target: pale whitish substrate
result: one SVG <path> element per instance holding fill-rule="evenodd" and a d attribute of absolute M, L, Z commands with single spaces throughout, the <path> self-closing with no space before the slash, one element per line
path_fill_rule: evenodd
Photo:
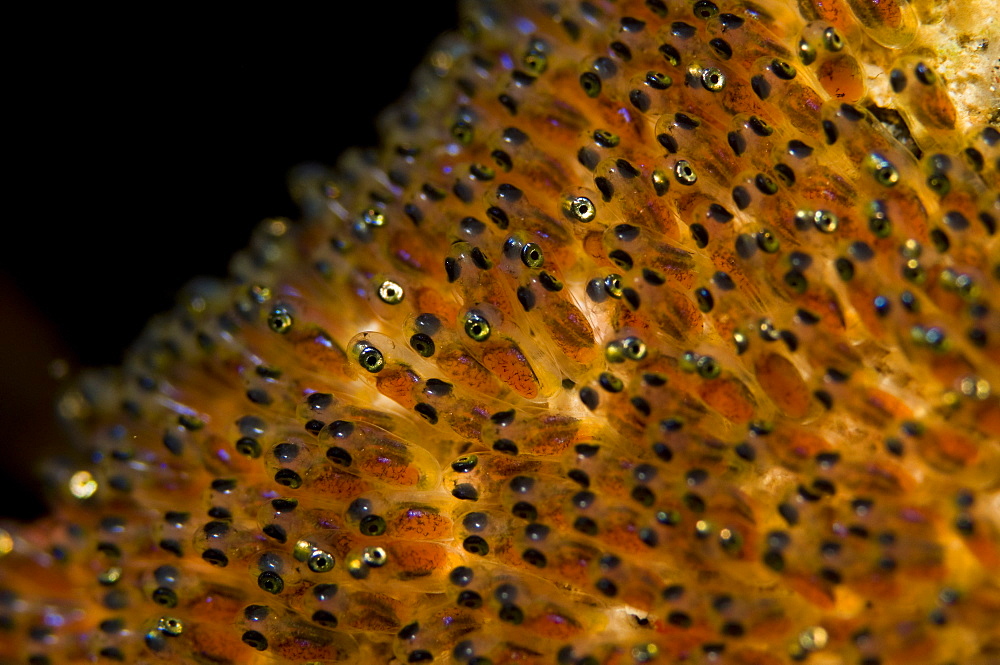
<path fill-rule="evenodd" d="M 990 122 L 997 124 L 1000 113 L 1000 9 L 994 0 L 940 0 L 918 29 L 914 41 L 904 48 L 906 52 L 920 55 L 942 77 L 956 111 L 956 129 L 963 133 L 980 128 Z M 881 65 L 869 64 L 866 69 L 870 96 L 881 106 L 893 106 L 888 73 Z"/>

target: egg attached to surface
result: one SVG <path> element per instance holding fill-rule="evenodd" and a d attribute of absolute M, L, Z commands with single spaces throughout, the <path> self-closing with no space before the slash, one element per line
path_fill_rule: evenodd
<path fill-rule="evenodd" d="M 1000 648 L 1000 199 L 996 20 L 985 5 L 919 2 L 467 2 L 460 32 L 440 39 L 403 102 L 383 115 L 379 151 L 348 153 L 334 170 L 304 166 L 293 179 L 303 221 L 266 220 L 225 281 L 194 283 L 175 312 L 152 323 L 119 371 L 81 378 L 58 407 L 83 440 L 92 465 L 65 470 L 56 514 L 32 526 L 0 528 L 0 661 L 32 663 L 541 663 L 584 665 L 639 663 L 996 664 Z"/>

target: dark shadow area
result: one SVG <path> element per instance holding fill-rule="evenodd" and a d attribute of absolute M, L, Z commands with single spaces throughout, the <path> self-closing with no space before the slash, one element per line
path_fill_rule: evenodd
<path fill-rule="evenodd" d="M 457 13 L 447 4 L 430 12 L 423 3 L 345 7 L 332 2 L 324 10 L 294 15 L 243 12 L 229 16 L 155 15 L 150 7 L 128 17 L 84 13 L 37 16 L 23 24 L 12 77 L 4 84 L 8 111 L 7 170 L 17 174 L 7 187 L 0 283 L 4 291 L 0 400 L 0 444 L 6 464 L 0 465 L 0 516 L 33 517 L 42 511 L 33 470 L 40 458 L 68 446 L 53 414 L 56 382 L 44 374 L 52 358 L 64 358 L 72 368 L 119 364 L 124 350 L 152 315 L 170 308 L 181 285 L 198 275 L 224 276 L 230 255 L 245 245 L 254 226 L 266 216 L 298 217 L 285 187 L 288 171 L 301 162 L 333 163 L 346 147 L 375 145 L 375 116 L 404 92 L 412 72 L 438 34 L 457 25 Z"/>

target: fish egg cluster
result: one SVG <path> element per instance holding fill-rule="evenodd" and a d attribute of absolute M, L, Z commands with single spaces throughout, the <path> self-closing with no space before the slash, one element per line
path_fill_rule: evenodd
<path fill-rule="evenodd" d="M 119 370 L 83 377 L 60 404 L 92 461 L 59 477 L 58 511 L 35 526 L 0 528 L 0 661 L 15 663 L 412 663 L 600 665 L 635 663 L 996 664 L 1000 653 L 1000 132 L 975 97 L 988 87 L 986 69 L 936 71 L 950 57 L 933 38 L 976 6 L 901 0 L 465 2 L 461 32 L 441 38 L 402 102 L 382 116 L 380 149 L 348 153 L 335 169 L 302 168 L 292 184 L 304 221 L 267 220 L 232 265 L 229 281 L 194 283 L 174 312 L 152 323 Z M 980 92 L 957 93 L 951 75 Z"/>

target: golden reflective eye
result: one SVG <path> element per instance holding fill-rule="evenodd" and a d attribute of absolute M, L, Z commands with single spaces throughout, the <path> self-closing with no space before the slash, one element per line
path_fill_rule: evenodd
<path fill-rule="evenodd" d="M 513 165 L 510 156 L 504 151 L 498 149 L 491 152 L 491 156 L 493 159 L 495 164 L 505 172 L 509 172 L 512 168 Z"/>
<path fill-rule="evenodd" d="M 621 298 L 623 293 L 622 276 L 618 274 L 612 273 L 605 277 L 604 282 L 604 287 L 607 294 L 613 298 Z"/>
<path fill-rule="evenodd" d="M 435 345 L 433 339 L 429 336 L 423 333 L 415 333 L 410 339 L 410 345 L 421 357 L 431 357 L 435 351 Z"/>
<path fill-rule="evenodd" d="M 279 484 L 294 489 L 298 489 L 302 484 L 302 480 L 300 475 L 292 469 L 282 468 L 277 471 L 274 476 L 274 480 Z"/>
<path fill-rule="evenodd" d="M 523 263 L 530 268 L 536 268 L 541 266 L 544 260 L 542 251 L 539 245 L 535 243 L 528 243 L 523 246 L 520 256 Z"/>
<path fill-rule="evenodd" d="M 255 285 L 249 288 L 250 297 L 258 304 L 262 304 L 272 297 L 272 292 L 268 287 L 261 285 Z"/>
<path fill-rule="evenodd" d="M 928 177 L 927 184 L 930 189 L 939 196 L 942 197 L 946 196 L 950 191 L 950 181 L 946 175 L 942 173 L 934 173 Z"/>
<path fill-rule="evenodd" d="M 700 376 L 707 379 L 712 379 L 718 377 L 721 371 L 720 367 L 714 358 L 710 356 L 702 356 L 697 360 L 696 365 L 697 371 Z"/>
<path fill-rule="evenodd" d="M 961 297 L 967 301 L 974 300 L 980 297 L 981 293 L 981 289 L 969 275 L 963 274 L 959 274 L 955 279 L 954 287 Z"/>
<path fill-rule="evenodd" d="M 359 530 L 363 535 L 370 536 L 379 536 L 385 533 L 387 526 L 384 518 L 378 515 L 367 515 L 361 519 L 359 526 Z"/>
<path fill-rule="evenodd" d="M 885 205 L 880 201 L 875 200 L 869 205 L 869 228 L 876 237 L 883 238 L 888 237 L 892 231 L 892 225 L 891 221 L 888 217 Z"/>
<path fill-rule="evenodd" d="M 280 575 L 271 570 L 267 570 L 260 573 L 257 579 L 258 587 L 268 593 L 276 595 L 282 592 L 284 588 L 284 582 Z"/>
<path fill-rule="evenodd" d="M 933 85 L 937 80 L 935 72 L 924 63 L 920 62 L 914 67 L 914 73 L 919 82 L 925 85 Z"/>
<path fill-rule="evenodd" d="M 403 300 L 404 294 L 403 288 L 397 283 L 390 280 L 386 280 L 379 286 L 378 293 L 380 299 L 384 302 L 391 305 L 397 304 Z"/>
<path fill-rule="evenodd" d="M 581 74 L 579 80 L 582 88 L 587 96 L 593 98 L 600 94 L 602 87 L 600 78 L 594 72 L 586 72 Z"/>
<path fill-rule="evenodd" d="M 695 290 L 695 298 L 700 311 L 707 313 L 711 311 L 714 307 L 714 297 L 711 292 L 711 291 L 706 288 L 702 287 Z"/>
<path fill-rule="evenodd" d="M 904 265 L 901 272 L 904 279 L 918 285 L 923 285 L 926 281 L 926 272 L 916 259 L 909 259 Z"/>
<path fill-rule="evenodd" d="M 780 244 L 776 236 L 768 230 L 764 230 L 756 234 L 757 243 L 761 250 L 767 253 L 775 253 L 779 248 Z"/>
<path fill-rule="evenodd" d="M 608 362 L 613 363 L 621 363 L 625 361 L 626 357 L 624 351 L 623 342 L 615 340 L 607 344 L 605 350 L 605 357 Z"/>
<path fill-rule="evenodd" d="M 824 233 L 832 233 L 839 227 L 839 218 L 833 213 L 826 210 L 819 210 L 814 213 L 813 222 L 817 229 Z"/>
<path fill-rule="evenodd" d="M 961 379 L 960 386 L 961 393 L 967 397 L 973 397 L 980 400 L 987 400 L 991 394 L 991 386 L 988 380 L 972 376 L 968 376 Z"/>
<path fill-rule="evenodd" d="M 594 140 L 599 146 L 607 148 L 613 148 L 619 145 L 620 140 L 619 136 L 607 130 L 600 129 L 593 131 L 593 136 Z"/>
<path fill-rule="evenodd" d="M 256 458 L 260 456 L 261 452 L 261 447 L 258 441 L 251 437 L 241 437 L 235 444 L 236 452 L 251 458 Z"/>
<path fill-rule="evenodd" d="M 251 630 L 249 631 L 245 631 L 242 636 L 242 642 L 259 651 L 263 651 L 268 648 L 268 644 L 267 640 L 260 632 Z"/>
<path fill-rule="evenodd" d="M 745 124 L 745 126 L 758 136 L 765 137 L 773 135 L 774 129 L 771 125 L 764 120 L 756 116 L 752 116 Z"/>
<path fill-rule="evenodd" d="M 69 481 L 69 488 L 70 492 L 75 498 L 83 500 L 89 498 L 95 494 L 98 488 L 98 484 L 89 471 L 82 470 L 73 474 Z"/>
<path fill-rule="evenodd" d="M 165 587 L 159 587 L 150 595 L 153 602 L 164 607 L 172 608 L 177 605 L 178 600 L 176 592 L 169 588 Z"/>
<path fill-rule="evenodd" d="M 739 552 L 742 546 L 743 540 L 739 533 L 727 528 L 725 528 L 719 531 L 719 544 L 724 551 L 730 554 L 735 554 Z"/>
<path fill-rule="evenodd" d="M 100 584 L 107 586 L 114 585 L 121 579 L 122 569 L 117 566 L 112 566 L 98 573 L 97 578 Z"/>
<path fill-rule="evenodd" d="M 176 637 L 182 634 L 184 627 L 181 620 L 173 617 L 162 617 L 158 620 L 157 629 L 166 636 Z"/>
<path fill-rule="evenodd" d="M 669 179 L 666 173 L 661 169 L 655 169 L 653 172 L 651 177 L 655 193 L 659 196 L 663 196 L 669 189 Z"/>
<path fill-rule="evenodd" d="M 895 168 L 889 164 L 886 164 L 876 169 L 875 175 L 878 182 L 886 186 L 892 186 L 898 182 L 899 176 Z"/>
<path fill-rule="evenodd" d="M 754 182 L 758 190 L 762 193 L 769 196 L 777 193 L 778 189 L 777 183 L 776 183 L 766 175 L 762 173 L 758 173 L 755 177 Z"/>
<path fill-rule="evenodd" d="M 383 354 L 377 348 L 369 346 L 362 346 L 359 352 L 358 359 L 360 365 L 370 373 L 376 373 L 382 370 L 385 364 Z"/>
<path fill-rule="evenodd" d="M 293 318 L 287 308 L 279 306 L 272 309 L 267 318 L 268 327 L 274 332 L 283 334 L 288 332 L 291 328 L 293 324 Z"/>
<path fill-rule="evenodd" d="M 306 540 L 298 540 L 293 549 L 293 556 L 297 561 L 304 562 L 308 561 L 309 558 L 313 552 L 317 550 L 317 547 L 312 543 Z"/>
<path fill-rule="evenodd" d="M 794 185 L 796 181 L 795 171 L 785 163 L 779 163 L 774 166 L 774 171 L 778 178 L 786 187 L 790 187 Z"/>
<path fill-rule="evenodd" d="M 477 163 L 470 166 L 470 173 L 475 179 L 485 181 L 492 180 L 495 176 L 495 170 L 492 168 L 484 164 Z"/>
<path fill-rule="evenodd" d="M 478 464 L 478 455 L 463 455 L 451 463 L 451 466 L 453 470 L 459 473 L 467 473 L 472 471 Z"/>
<path fill-rule="evenodd" d="M 599 377 L 599 385 L 605 390 L 612 393 L 620 393 L 624 388 L 624 383 L 620 378 L 608 372 L 604 372 Z"/>
<path fill-rule="evenodd" d="M 613 250 L 609 253 L 609 257 L 616 266 L 620 269 L 627 271 L 631 270 L 633 266 L 633 261 L 631 256 L 623 250 Z"/>
<path fill-rule="evenodd" d="M 910 238 L 905 240 L 900 249 L 903 256 L 908 259 L 915 259 L 920 257 L 922 253 L 922 246 L 916 239 Z"/>
<path fill-rule="evenodd" d="M 817 59 L 817 53 L 814 47 L 811 46 L 805 39 L 801 39 L 799 43 L 798 50 L 799 57 L 804 65 L 810 65 Z"/>
<path fill-rule="evenodd" d="M 677 181 L 681 184 L 688 186 L 695 184 L 697 180 L 697 175 L 693 168 L 687 160 L 678 160 L 675 165 L 674 171 Z"/>
<path fill-rule="evenodd" d="M 464 323 L 464 328 L 467 335 L 475 341 L 480 342 L 485 341 L 490 335 L 491 329 L 487 319 L 477 312 L 470 312 L 465 316 Z"/>
<path fill-rule="evenodd" d="M 315 549 L 309 557 L 307 564 L 310 570 L 317 573 L 323 573 L 328 572 L 333 569 L 335 562 L 333 555 L 320 549 Z"/>
<path fill-rule="evenodd" d="M 718 68 L 713 67 L 705 69 L 702 73 L 701 78 L 703 86 L 708 90 L 714 92 L 718 92 L 722 90 L 726 83 L 726 78 L 724 73 Z"/>
<path fill-rule="evenodd" d="M 668 88 L 672 85 L 672 80 L 670 76 L 659 72 L 649 71 L 646 76 L 645 83 L 650 87 L 657 90 L 664 90 Z"/>
<path fill-rule="evenodd" d="M 936 228 L 931 230 L 929 235 L 932 243 L 937 251 L 941 253 L 947 252 L 951 246 L 947 234 L 940 229 Z"/>
<path fill-rule="evenodd" d="M 371 567 L 382 567 L 387 561 L 387 554 L 384 548 L 380 547 L 368 547 L 363 550 L 362 557 L 363 562 Z"/>
<path fill-rule="evenodd" d="M 349 574 L 356 579 L 364 579 L 368 577 L 370 570 L 362 558 L 351 558 L 347 561 L 346 568 Z"/>
<path fill-rule="evenodd" d="M 653 661 L 657 656 L 659 652 L 659 646 L 651 642 L 649 643 L 635 646 L 632 650 L 632 658 L 638 663 L 644 663 Z"/>
<path fill-rule="evenodd" d="M 897 170 L 893 165 L 878 154 L 873 153 L 870 157 L 873 175 L 878 183 L 884 186 L 894 186 L 899 180 L 899 174 Z"/>
<path fill-rule="evenodd" d="M 789 63 L 779 59 L 774 59 L 771 63 L 770 68 L 773 74 L 779 78 L 785 80 L 792 80 L 796 75 L 796 69 Z"/>
<path fill-rule="evenodd" d="M 824 30 L 823 36 L 823 40 L 825 48 L 830 51 L 835 52 L 842 50 L 844 45 L 843 39 L 836 30 L 835 28 L 831 27 Z"/>
<path fill-rule="evenodd" d="M 835 268 L 841 281 L 849 281 L 854 278 L 855 271 L 853 263 L 847 258 L 839 257 L 835 262 Z"/>
<path fill-rule="evenodd" d="M 462 121 L 458 121 L 452 125 L 451 131 L 452 135 L 457 141 L 463 145 L 468 145 L 472 142 L 474 134 L 473 127 L 468 122 Z"/>
<path fill-rule="evenodd" d="M 381 211 L 374 209 L 368 209 L 361 214 L 361 221 L 368 226 L 380 227 L 385 224 L 385 216 Z"/>
<path fill-rule="evenodd" d="M 489 545 L 487 541 L 478 535 L 471 535 L 464 539 L 462 545 L 465 550 L 473 554 L 480 556 L 486 556 L 489 552 Z M 514 511 L 517 511 L 521 505 L 521 503 L 514 505 Z M 515 516 L 523 516 L 517 512 L 514 512 Z"/>
<path fill-rule="evenodd" d="M 798 294 L 805 292 L 809 283 L 803 273 L 797 270 L 791 270 L 785 274 L 783 279 L 792 291 Z"/>
<path fill-rule="evenodd" d="M 533 75 L 537 76 L 543 73 L 547 67 L 547 56 L 541 51 L 537 49 L 530 49 L 525 55 L 523 59 L 523 63 L 528 72 Z"/>
<path fill-rule="evenodd" d="M 956 281 L 959 275 L 951 269 L 944 269 L 941 273 L 939 279 L 940 285 L 949 290 L 955 290 Z"/>
<path fill-rule="evenodd" d="M 658 49 L 658 50 L 668 64 L 675 67 L 679 65 L 681 60 L 680 53 L 673 45 L 664 43 Z"/>
<path fill-rule="evenodd" d="M 639 337 L 631 336 L 622 340 L 622 345 L 623 353 L 628 359 L 638 361 L 646 357 L 647 352 L 647 348 L 644 342 Z"/>
<path fill-rule="evenodd" d="M 582 196 L 580 197 L 571 197 L 566 201 L 565 208 L 570 217 L 578 221 L 585 223 L 592 221 L 596 216 L 596 210 L 591 200 Z"/>
<path fill-rule="evenodd" d="M 733 341 L 737 349 L 737 354 L 741 355 L 748 349 L 749 343 L 748 337 L 742 331 L 737 331 L 733 333 Z"/>
<path fill-rule="evenodd" d="M 819 650 L 825 648 L 829 637 L 827 631 L 822 627 L 817 626 L 808 628 L 800 633 L 798 639 L 799 646 L 806 651 L 810 651 Z"/>
<path fill-rule="evenodd" d="M 709 0 L 699 0 L 694 4 L 693 12 L 695 16 L 701 19 L 706 20 L 715 16 L 720 12 L 717 5 Z"/>

